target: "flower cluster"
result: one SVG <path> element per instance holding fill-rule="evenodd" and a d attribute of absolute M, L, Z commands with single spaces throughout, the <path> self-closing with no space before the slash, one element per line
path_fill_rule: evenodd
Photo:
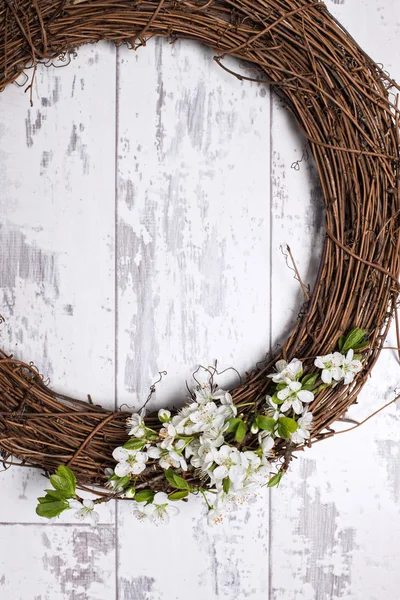
<path fill-rule="evenodd" d="M 189 401 L 173 416 L 169 410 L 163 409 L 158 412 L 159 423 L 152 428 L 141 414 L 132 414 L 127 421 L 129 440 L 112 453 L 117 464 L 114 469 L 106 469 L 107 485 L 113 492 L 113 497 L 132 498 L 134 515 L 141 520 L 146 519 L 158 524 L 179 513 L 179 501 L 185 500 L 190 493 L 201 494 L 207 503 L 210 522 L 219 522 L 227 503 L 234 501 L 242 502 L 263 485 L 271 486 L 278 485 L 285 471 L 285 467 L 277 463 L 276 446 L 292 450 L 310 440 L 313 416 L 309 408 L 318 393 L 330 386 L 351 384 L 363 367 L 361 352 L 366 346 L 364 330 L 356 328 L 339 340 L 339 350 L 316 358 L 313 365 L 316 370 L 304 373 L 303 362 L 294 357 L 290 362 L 281 359 L 276 363 L 274 372 L 267 375 L 270 393 L 255 403 L 253 412 L 245 409 L 248 404 L 235 403 L 229 391 L 219 389 L 211 382 L 194 390 Z M 38 514 L 51 518 L 70 508 L 76 509 L 75 517 L 96 523 L 99 518 L 94 506 L 103 500 L 83 500 L 76 495 L 76 481 L 72 472 L 65 467 L 60 467 L 50 480 L 55 490 L 47 490 L 47 496 L 39 499 Z M 141 475 L 146 469 L 156 467 L 166 477 L 160 489 L 173 489 L 170 493 L 145 488 L 145 480 Z M 274 463 L 278 465 L 278 470 L 273 472 Z"/>
<path fill-rule="evenodd" d="M 343 381 L 345 385 L 352 383 L 356 374 L 362 370 L 362 361 L 354 357 L 354 350 L 350 349 L 346 355 L 339 352 L 317 357 L 314 364 L 322 370 L 321 378 L 324 383 L 330 385 L 332 381 L 337 382 Z"/>

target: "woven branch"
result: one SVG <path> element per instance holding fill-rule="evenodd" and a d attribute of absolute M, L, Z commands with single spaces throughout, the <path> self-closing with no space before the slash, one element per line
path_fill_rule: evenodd
<path fill-rule="evenodd" d="M 294 329 L 279 355 L 253 370 L 245 382 L 232 391 L 235 402 L 251 402 L 248 411 L 254 412 L 263 400 L 271 381 L 265 376 L 277 359 L 299 357 L 311 368 L 315 356 L 333 351 L 340 336 L 356 326 L 369 330 L 369 345 L 365 355 L 364 369 L 352 385 L 331 387 L 319 393 L 310 407 L 314 416 L 312 441 L 324 438 L 327 428 L 340 418 L 355 401 L 379 355 L 394 313 L 399 293 L 400 136 L 397 85 L 358 45 L 328 11 L 322 2 L 305 0 L 213 0 L 203 3 L 180 1 L 85 0 L 73 3 L 65 0 L 56 5 L 52 0 L 0 0 L 0 89 L 18 78 L 27 66 L 47 63 L 85 43 L 107 40 L 137 48 L 154 36 L 197 40 L 215 49 L 217 62 L 223 67 L 223 58 L 229 54 L 245 61 L 258 79 L 271 84 L 294 116 L 308 140 L 318 171 L 326 208 L 326 236 L 315 287 Z M 4 456 L 16 456 L 27 464 L 53 472 L 60 463 L 72 465 L 81 486 L 102 485 L 104 468 L 112 466 L 111 451 L 127 439 L 125 424 L 127 413 L 109 411 L 58 395 L 48 388 L 33 368 L 4 355 L 0 360 L 0 446 Z M 141 476 L 141 484 L 154 485 L 162 479 L 162 470 L 155 469 Z M 284 458 L 288 451 L 283 442 L 277 452 Z"/>

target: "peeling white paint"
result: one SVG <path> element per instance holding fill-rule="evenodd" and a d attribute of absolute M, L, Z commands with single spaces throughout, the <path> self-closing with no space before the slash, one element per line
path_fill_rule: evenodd
<path fill-rule="evenodd" d="M 216 65 L 209 50 L 187 42 L 151 41 L 137 53 L 105 44 L 81 48 L 72 65 L 62 70 L 38 69 L 33 109 L 20 89 L 12 86 L 0 95 L 0 303 L 7 323 L 0 328 L 0 345 L 17 356 L 34 361 L 58 389 L 110 406 L 140 406 L 161 369 L 168 371 L 154 397 L 154 406 L 182 403 L 186 381 L 199 363 L 208 364 L 218 358 L 220 367 L 234 366 L 244 373 L 291 329 L 302 302 L 301 293 L 280 251 L 280 244 L 289 243 L 305 283 L 313 284 L 323 233 L 323 213 L 317 177 L 311 161 L 301 161 L 299 170 L 290 167 L 303 157 L 304 142 L 294 123 L 267 87 L 234 79 Z M 1 475 L 0 562 L 0 597 L 15 600 L 246 600 L 398 600 L 400 537 L 399 466 L 400 433 L 398 408 L 392 407 L 360 429 L 317 445 L 298 459 L 278 490 L 263 493 L 245 506 L 235 507 L 221 526 L 208 528 L 200 499 L 184 504 L 180 517 L 162 529 L 136 522 L 127 504 L 103 506 L 100 529 L 94 531 L 66 517 L 59 523 L 44 523 L 34 514 L 35 500 L 46 484 L 40 474 L 30 469 L 11 470 Z M 328 0 L 328 6 L 368 51 L 400 80 L 400 14 L 397 0 Z M 385 352 L 351 415 L 362 419 L 390 399 L 400 380 L 399 364 L 393 352 Z M 224 377 L 223 385 L 233 384 L 236 376 L 233 372 Z"/>

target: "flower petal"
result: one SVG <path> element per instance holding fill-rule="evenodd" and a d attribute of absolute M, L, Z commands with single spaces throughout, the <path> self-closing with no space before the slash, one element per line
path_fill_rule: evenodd
<path fill-rule="evenodd" d="M 324 369 L 322 372 L 321 377 L 322 381 L 326 384 L 329 384 L 329 386 L 332 382 L 332 375 L 333 375 L 331 371 L 327 369 Z"/>
<path fill-rule="evenodd" d="M 127 450 L 125 448 L 121 447 L 116 447 L 118 448 L 115 448 L 112 454 L 113 458 L 117 461 L 120 461 L 125 460 L 128 458 L 129 454 Z"/>
<path fill-rule="evenodd" d="M 314 399 L 314 395 L 311 391 L 305 390 L 300 390 L 297 394 L 297 395 L 301 402 L 308 403 L 313 401 Z"/>
<path fill-rule="evenodd" d="M 302 403 L 299 399 L 297 399 L 293 402 L 292 407 L 294 412 L 299 415 L 300 414 L 303 412 L 303 408 Z"/>
<path fill-rule="evenodd" d="M 164 492 L 159 492 L 154 495 L 153 503 L 156 505 L 160 505 L 168 503 L 168 495 Z"/>
<path fill-rule="evenodd" d="M 218 466 L 212 473 L 213 477 L 218 481 L 220 481 L 225 478 L 228 474 L 228 470 L 226 466 L 222 465 L 220 466 Z"/>
<path fill-rule="evenodd" d="M 125 461 L 121 461 L 115 468 L 115 474 L 119 477 L 123 477 L 129 474 L 130 472 L 130 464 Z"/>

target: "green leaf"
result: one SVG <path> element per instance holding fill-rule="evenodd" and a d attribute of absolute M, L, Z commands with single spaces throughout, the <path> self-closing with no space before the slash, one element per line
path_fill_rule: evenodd
<path fill-rule="evenodd" d="M 268 487 L 271 487 L 278 486 L 284 474 L 284 472 L 283 471 L 279 471 L 277 474 L 272 477 L 271 478 L 268 482 Z"/>
<path fill-rule="evenodd" d="M 182 490 L 174 492 L 168 496 L 169 500 L 176 501 L 181 500 L 187 497 L 189 493 L 189 491 L 185 490 Z"/>
<path fill-rule="evenodd" d="M 69 504 L 65 501 L 61 501 L 53 500 L 54 501 L 40 502 L 36 508 L 36 513 L 38 516 L 50 519 L 59 516 L 61 513 L 69 508 Z"/>
<path fill-rule="evenodd" d="M 223 490 L 225 493 L 229 493 L 230 485 L 230 479 L 227 477 L 223 479 Z"/>
<path fill-rule="evenodd" d="M 121 478 L 117 478 L 119 479 L 118 486 L 122 488 L 123 488 L 130 483 L 131 479 L 130 480 L 130 476 L 125 476 Z"/>
<path fill-rule="evenodd" d="M 231 418 L 228 422 L 228 427 L 226 431 L 227 434 L 236 432 L 236 430 L 241 420 L 240 418 Z"/>
<path fill-rule="evenodd" d="M 63 501 L 68 499 L 70 497 L 65 495 L 62 491 L 48 489 L 50 490 L 44 490 L 46 491 L 46 495 L 51 501 L 58 500 Z"/>
<path fill-rule="evenodd" d="M 363 350 L 369 346 L 369 341 L 364 341 L 366 342 L 363 342 L 354 346 L 353 347 L 354 352 L 362 351 Z"/>
<path fill-rule="evenodd" d="M 276 425 L 276 421 L 272 418 L 267 417 L 262 415 L 258 415 L 256 418 L 256 423 L 260 429 L 268 431 L 272 433 L 274 430 Z"/>
<path fill-rule="evenodd" d="M 340 352 L 341 352 L 345 341 L 345 336 L 341 336 L 338 341 L 338 347 Z"/>
<path fill-rule="evenodd" d="M 38 502 L 41 504 L 52 502 L 54 502 L 54 499 L 48 495 L 46 493 L 46 496 L 38 498 Z"/>
<path fill-rule="evenodd" d="M 305 390 L 312 391 L 319 377 L 319 373 L 305 375 L 301 381 L 302 385 L 302 389 Z"/>
<path fill-rule="evenodd" d="M 145 445 L 145 441 L 141 439 L 129 439 L 122 447 L 128 450 L 139 450 Z"/>
<path fill-rule="evenodd" d="M 58 467 L 57 471 L 57 475 L 58 475 L 69 481 L 71 488 L 74 492 L 75 494 L 76 488 L 76 479 L 75 475 L 72 470 L 71 470 L 67 467 L 63 465 L 62 465 Z"/>
<path fill-rule="evenodd" d="M 181 477 L 175 472 L 171 469 L 168 469 L 164 471 L 165 476 L 168 482 L 174 487 L 180 489 L 186 490 L 190 490 L 190 487 L 186 480 Z"/>
<path fill-rule="evenodd" d="M 365 337 L 367 333 L 367 331 L 363 329 L 357 327 L 350 331 L 345 337 L 343 345 L 341 349 L 341 353 L 345 354 L 351 349 L 353 349 L 361 343 L 365 341 Z"/>
<path fill-rule="evenodd" d="M 135 501 L 140 502 L 148 502 L 148 503 L 152 502 L 153 498 L 154 498 L 155 492 L 149 489 L 150 490 L 141 490 L 137 492 L 136 493 L 134 497 Z"/>
<path fill-rule="evenodd" d="M 281 417 L 278 422 L 278 435 L 283 438 L 286 439 L 290 438 L 290 434 L 296 431 L 298 427 L 298 426 L 295 420 L 287 417 Z"/>
<path fill-rule="evenodd" d="M 236 442 L 241 443 L 243 442 L 246 436 L 246 432 L 247 428 L 245 422 L 241 420 L 238 424 L 235 434 L 234 438 Z"/>
<path fill-rule="evenodd" d="M 50 481 L 52 485 L 55 489 L 63 494 L 65 498 L 72 498 L 75 496 L 76 488 L 76 481 L 75 476 L 71 470 L 64 466 L 59 466 L 55 474 L 50 477 Z"/>

